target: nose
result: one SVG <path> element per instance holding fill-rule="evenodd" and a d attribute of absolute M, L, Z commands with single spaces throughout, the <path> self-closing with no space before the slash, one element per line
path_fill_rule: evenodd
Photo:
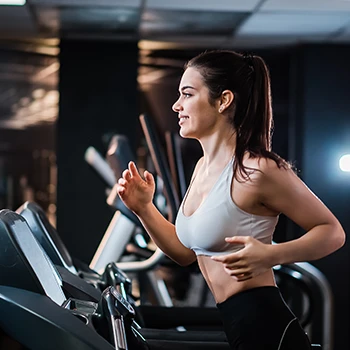
<path fill-rule="evenodd" d="M 172 107 L 172 109 L 173 111 L 178 113 L 181 109 L 181 106 L 179 102 L 180 98 L 176 100 Z"/>

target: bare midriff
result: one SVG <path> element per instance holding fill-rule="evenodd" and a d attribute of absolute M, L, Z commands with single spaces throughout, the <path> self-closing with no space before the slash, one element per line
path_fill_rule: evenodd
<path fill-rule="evenodd" d="M 215 299 L 216 303 L 221 303 L 231 296 L 240 292 L 253 288 L 265 286 L 274 286 L 276 285 L 272 269 L 258 276 L 245 281 L 238 281 L 224 270 L 223 263 L 214 261 L 209 256 L 201 255 L 197 257 L 199 266 L 205 280 Z"/>

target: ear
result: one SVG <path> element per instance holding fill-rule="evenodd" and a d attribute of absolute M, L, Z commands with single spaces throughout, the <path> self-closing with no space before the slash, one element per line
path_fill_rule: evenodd
<path fill-rule="evenodd" d="M 228 90 L 224 90 L 222 93 L 220 98 L 219 99 L 219 107 L 218 109 L 220 113 L 221 113 L 228 109 L 232 104 L 234 100 L 234 94 L 232 91 Z"/>

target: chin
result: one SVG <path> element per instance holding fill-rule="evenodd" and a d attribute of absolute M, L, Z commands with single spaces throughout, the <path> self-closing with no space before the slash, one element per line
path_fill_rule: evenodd
<path fill-rule="evenodd" d="M 189 132 L 185 132 L 187 131 L 182 128 L 180 128 L 179 133 L 180 136 L 184 138 L 193 138 Z"/>
<path fill-rule="evenodd" d="M 186 133 L 179 132 L 179 134 L 182 138 L 187 139 L 193 139 L 198 140 L 198 138 L 193 135 L 190 135 Z"/>
<path fill-rule="evenodd" d="M 186 138 L 186 133 L 183 129 L 183 128 L 180 127 L 179 131 L 179 135 L 184 138 Z"/>

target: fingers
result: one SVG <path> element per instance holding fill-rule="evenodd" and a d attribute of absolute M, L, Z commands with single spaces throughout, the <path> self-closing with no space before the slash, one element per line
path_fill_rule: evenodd
<path fill-rule="evenodd" d="M 211 256 L 211 259 L 215 261 L 220 262 L 224 264 L 230 264 L 238 262 L 241 258 L 241 253 L 240 255 L 238 251 L 237 253 L 234 253 L 217 256 Z"/>
<path fill-rule="evenodd" d="M 154 187 L 154 179 L 153 175 L 146 170 L 145 172 L 144 170 L 144 179 L 140 176 L 139 172 L 134 162 L 130 161 L 128 165 L 128 169 L 125 169 L 122 173 L 122 177 L 118 179 L 116 186 L 118 186 L 116 189 L 119 195 L 121 196 L 126 193 L 127 190 L 128 192 L 128 187 L 132 184 L 133 180 L 136 180 L 136 184 L 140 182 L 138 181 L 145 182 L 149 185 L 153 185 Z"/>
<path fill-rule="evenodd" d="M 155 184 L 154 183 L 154 179 L 153 175 L 146 170 L 145 172 L 144 170 L 144 177 L 147 183 L 151 185 Z"/>
<path fill-rule="evenodd" d="M 126 186 L 129 181 L 133 178 L 139 179 L 143 180 L 142 179 L 134 162 L 129 162 L 128 167 L 128 169 L 125 169 L 122 174 L 122 176 L 118 181 L 119 184 L 125 186 Z"/>
<path fill-rule="evenodd" d="M 129 162 L 128 167 L 128 169 L 123 170 L 122 176 L 118 181 L 117 183 L 122 186 L 124 186 L 124 191 L 134 178 L 136 181 L 136 183 L 140 181 L 142 182 L 144 181 L 149 185 L 154 185 L 154 178 L 152 174 L 146 170 L 145 172 L 144 170 L 144 179 L 140 176 L 139 172 L 134 162 Z"/>
<path fill-rule="evenodd" d="M 241 255 L 238 251 L 237 253 L 227 254 L 219 256 L 212 256 L 211 258 L 216 261 L 224 263 L 234 263 L 240 260 L 241 259 Z M 227 237 L 226 236 L 225 241 L 231 244 L 237 244 L 238 249 L 240 245 L 243 248 L 248 244 L 251 238 L 252 237 L 246 236 L 233 236 L 231 237 Z"/>
<path fill-rule="evenodd" d="M 237 269 L 233 270 L 229 268 L 225 267 L 224 268 L 225 272 L 238 281 L 244 281 L 252 278 L 252 273 L 246 270 L 242 269 Z"/>
<path fill-rule="evenodd" d="M 250 274 L 249 270 L 246 268 L 233 268 L 226 266 L 224 266 L 224 269 L 229 275 L 234 276 L 241 276 L 245 275 L 245 276 Z"/>
<path fill-rule="evenodd" d="M 239 281 L 244 281 L 252 278 L 251 272 L 249 272 L 248 267 L 245 261 L 242 256 L 241 252 L 237 252 L 226 255 L 212 256 L 211 255 L 211 259 L 218 262 L 222 264 L 225 272 L 236 280 Z"/>
<path fill-rule="evenodd" d="M 121 179 L 119 179 L 117 185 L 116 183 L 115 188 L 119 196 L 122 197 L 125 193 L 125 186 L 124 186 L 120 184 L 119 183 L 120 180 L 123 180 Z"/>
<path fill-rule="evenodd" d="M 225 241 L 229 243 L 240 244 L 247 244 L 249 241 L 251 237 L 247 236 L 234 236 L 230 237 L 226 237 L 225 240 Z"/>
<path fill-rule="evenodd" d="M 122 178 L 118 179 L 118 184 L 125 187 L 127 184 L 127 180 L 123 179 L 125 178 Z"/>
<path fill-rule="evenodd" d="M 118 179 L 116 186 L 117 193 L 121 196 L 124 194 L 128 184 L 132 177 L 130 172 L 129 169 L 123 170 L 122 177 Z"/>
<path fill-rule="evenodd" d="M 222 264 L 225 272 L 231 276 L 238 281 L 245 281 L 250 279 L 255 276 L 255 272 L 254 265 L 251 260 L 251 252 L 255 246 L 255 241 L 252 237 L 246 236 L 234 236 L 232 237 L 226 237 L 225 240 L 228 243 L 233 244 L 233 246 L 241 250 L 236 251 L 236 252 L 223 255 L 215 256 L 211 256 L 211 259 Z"/>
<path fill-rule="evenodd" d="M 141 178 L 141 177 L 136 166 L 134 162 L 129 162 L 128 166 L 128 170 L 130 173 L 132 178 L 133 177 L 142 179 Z"/>
<path fill-rule="evenodd" d="M 125 169 L 122 174 L 122 178 L 123 178 L 127 181 L 129 181 L 131 178 L 131 174 L 129 170 L 130 169 Z"/>
<path fill-rule="evenodd" d="M 135 162 L 129 162 L 128 167 L 128 169 L 125 169 L 122 174 L 122 178 L 128 181 L 133 177 L 139 177 L 140 179 L 140 176 L 137 169 L 135 164 L 133 163 Z"/>
<path fill-rule="evenodd" d="M 134 162 L 129 162 L 128 167 L 128 169 L 125 169 L 122 174 L 122 178 L 123 178 L 127 181 L 128 181 L 133 177 L 139 178 L 142 179 L 136 166 Z M 152 174 L 146 170 L 144 173 L 144 177 L 147 183 L 154 183 L 154 178 Z"/>

